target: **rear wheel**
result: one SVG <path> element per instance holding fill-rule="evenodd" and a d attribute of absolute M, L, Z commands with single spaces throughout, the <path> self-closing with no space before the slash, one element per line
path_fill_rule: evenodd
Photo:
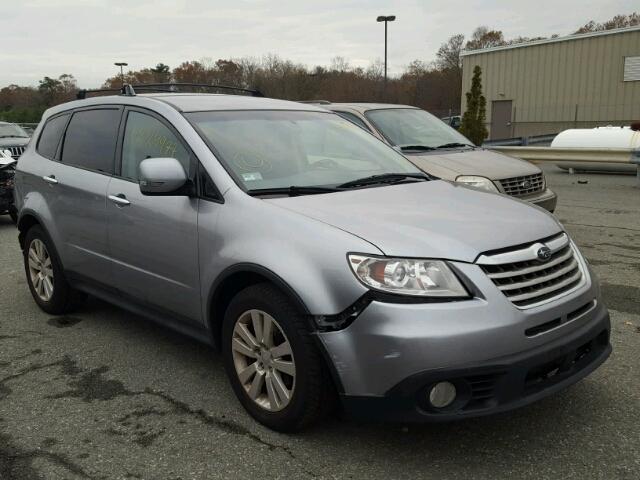
<path fill-rule="evenodd" d="M 48 236 L 40 226 L 36 225 L 28 230 L 25 240 L 25 247 L 23 252 L 26 275 L 28 284 L 34 299 L 41 309 L 50 314 L 63 314 L 73 309 L 85 296 L 71 287 L 64 277 L 62 266 L 51 241 Z"/>
<path fill-rule="evenodd" d="M 15 207 L 10 207 L 8 213 L 14 224 L 17 224 L 18 216 Z"/>
<path fill-rule="evenodd" d="M 334 393 L 332 384 L 320 355 L 309 333 L 305 320 L 285 295 L 269 284 L 259 284 L 247 288 L 235 296 L 226 312 L 223 328 L 223 354 L 226 369 L 236 395 L 247 411 L 257 420 L 272 429 L 285 432 L 299 430 L 322 418 L 333 399 Z"/>

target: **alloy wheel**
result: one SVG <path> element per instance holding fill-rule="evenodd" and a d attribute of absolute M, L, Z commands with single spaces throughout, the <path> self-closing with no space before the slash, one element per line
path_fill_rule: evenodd
<path fill-rule="evenodd" d="M 54 276 L 51 258 L 44 243 L 40 239 L 36 238 L 30 244 L 28 252 L 28 265 L 31 283 L 36 294 L 42 301 L 48 302 L 52 297 L 54 289 Z"/>
<path fill-rule="evenodd" d="M 242 386 L 251 400 L 264 409 L 273 412 L 282 410 L 290 403 L 295 389 L 296 368 L 291 345 L 283 330 L 276 320 L 264 311 L 254 309 L 241 314 L 235 324 L 231 341 L 235 371 Z"/>

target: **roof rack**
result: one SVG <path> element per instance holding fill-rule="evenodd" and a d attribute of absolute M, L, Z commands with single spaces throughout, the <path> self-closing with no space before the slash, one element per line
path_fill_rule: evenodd
<path fill-rule="evenodd" d="M 333 103 L 327 100 L 323 100 L 319 99 L 321 100 L 310 100 L 298 101 L 298 103 L 311 104 L 315 104 L 328 105 Z"/>
<path fill-rule="evenodd" d="M 232 91 L 248 93 L 256 97 L 264 97 L 263 93 L 256 89 L 253 89 L 216 84 L 186 83 L 181 82 L 179 83 L 164 83 L 142 84 L 136 84 L 131 86 L 137 90 L 142 91 L 171 92 L 183 92 L 185 87 L 192 87 L 200 89 L 204 88 L 208 89 Z"/>
<path fill-rule="evenodd" d="M 182 92 L 184 87 L 193 87 L 201 89 L 204 88 L 248 93 L 255 97 L 265 97 L 258 89 L 250 89 L 225 85 L 190 83 L 155 83 L 153 84 L 124 84 L 120 89 L 83 89 L 78 91 L 77 95 L 77 99 L 86 99 L 89 94 L 100 93 L 118 93 L 125 96 L 136 96 L 136 91 L 145 92 L 164 92 L 173 93 Z"/>
<path fill-rule="evenodd" d="M 120 95 L 131 96 L 135 96 L 135 92 L 130 84 L 124 84 L 121 88 L 117 89 L 82 89 L 77 92 L 76 98 L 80 100 L 87 98 L 89 94 L 100 93 L 119 93 Z"/>

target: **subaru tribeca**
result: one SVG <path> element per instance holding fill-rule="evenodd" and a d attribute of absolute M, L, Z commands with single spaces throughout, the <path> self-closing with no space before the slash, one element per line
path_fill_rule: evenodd
<path fill-rule="evenodd" d="M 297 431 L 324 416 L 338 398 L 345 411 L 353 415 L 395 421 L 445 421 L 495 413 L 526 405 L 572 384 L 596 369 L 610 355 L 609 320 L 594 274 L 567 233 L 553 216 L 524 202 L 426 176 L 397 151 L 340 116 L 310 105 L 249 96 L 166 93 L 137 95 L 129 89 L 126 94 L 78 100 L 49 109 L 17 166 L 15 188 L 26 277 L 35 302 L 49 314 L 61 314 L 75 307 L 85 294 L 93 295 L 220 348 L 231 384 L 242 406 L 259 422 L 279 431 Z"/>

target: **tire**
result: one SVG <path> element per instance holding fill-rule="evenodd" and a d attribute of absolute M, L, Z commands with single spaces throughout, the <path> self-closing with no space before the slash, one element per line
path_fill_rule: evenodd
<path fill-rule="evenodd" d="M 298 431 L 320 420 L 335 403 L 335 390 L 323 360 L 309 332 L 305 319 L 286 296 L 271 284 L 263 283 L 248 287 L 233 298 L 225 314 L 222 335 L 222 349 L 225 368 L 236 396 L 250 415 L 259 422 L 275 431 L 286 432 Z M 245 350 L 239 353 L 236 339 L 251 344 L 237 335 L 246 335 L 246 331 L 240 332 L 240 326 L 244 325 L 255 340 L 260 340 L 260 334 L 256 332 L 255 321 L 261 322 L 259 329 L 267 329 L 268 317 L 275 321 L 272 327 L 272 342 L 263 335 L 261 344 L 266 345 L 255 357 L 245 356 Z M 255 382 L 262 382 L 261 393 L 257 398 L 249 395 Z M 249 366 L 255 370 L 251 376 L 241 380 L 240 373 Z M 288 340 L 291 355 L 278 356 L 277 351 L 286 352 L 285 344 Z M 290 392 L 289 399 L 279 393 L 283 388 Z M 288 363 L 293 363 L 295 375 L 291 376 L 291 367 Z M 260 372 L 263 380 L 256 380 Z M 269 393 L 269 381 L 273 387 Z"/>
<path fill-rule="evenodd" d="M 25 247 L 23 253 L 25 271 L 29 288 L 35 301 L 42 310 L 50 314 L 58 315 L 66 313 L 77 307 L 85 297 L 84 294 L 72 288 L 65 279 L 61 262 L 50 238 L 39 225 L 35 225 L 28 230 L 25 239 Z M 33 250 L 44 252 L 40 258 L 31 257 L 31 261 L 35 261 L 43 275 L 34 286 L 34 272 L 38 270 L 30 267 L 30 254 Z M 49 277 L 47 282 L 43 277 Z"/>

